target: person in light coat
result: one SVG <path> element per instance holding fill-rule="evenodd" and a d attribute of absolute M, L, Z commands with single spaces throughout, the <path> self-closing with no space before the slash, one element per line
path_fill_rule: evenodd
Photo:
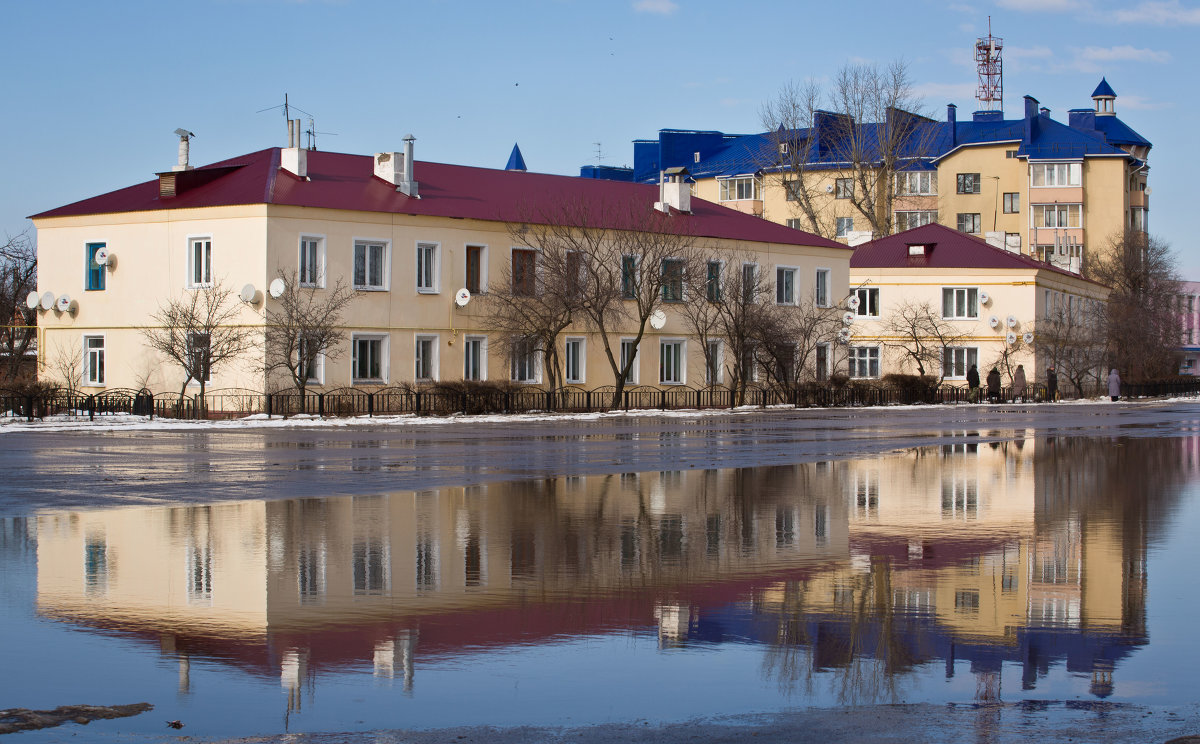
<path fill-rule="evenodd" d="M 1019 400 L 1023 401 L 1026 393 L 1027 382 L 1025 372 L 1022 365 L 1018 365 L 1013 375 L 1012 384 L 1012 397 L 1014 401 Z"/>
<path fill-rule="evenodd" d="M 1116 403 L 1119 399 L 1120 393 L 1120 387 L 1121 381 L 1117 370 L 1114 367 L 1110 372 L 1107 379 L 1108 391 L 1112 401 Z"/>

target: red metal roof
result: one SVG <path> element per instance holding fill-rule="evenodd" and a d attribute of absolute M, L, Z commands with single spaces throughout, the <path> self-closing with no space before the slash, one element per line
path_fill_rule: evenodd
<path fill-rule="evenodd" d="M 939 224 L 932 223 L 900 233 L 871 241 L 857 246 L 849 262 L 852 269 L 926 268 L 933 269 L 1020 269 L 1048 271 L 1080 279 L 1078 275 L 1028 256 L 996 247 L 979 238 Z M 926 255 L 922 257 L 909 256 L 909 245 L 927 245 Z"/>
<path fill-rule="evenodd" d="M 161 198 L 157 179 L 33 215 L 31 219 L 96 214 L 254 204 L 269 204 L 510 222 L 548 222 L 538 216 L 560 214 L 574 205 L 596 205 L 595 216 L 614 228 L 629 227 L 620 216 L 626 204 L 644 202 L 648 211 L 658 199 L 657 186 L 614 181 L 414 161 L 414 179 L 418 182 L 420 199 L 405 196 L 384 180 L 374 177 L 372 156 L 313 151 L 307 152 L 308 180 L 301 179 L 280 168 L 280 148 L 269 148 L 196 169 L 227 169 L 227 173 L 172 197 Z M 681 232 L 711 238 L 846 249 L 846 245 L 694 198 L 691 215 L 677 214 L 653 224 L 673 225 L 678 218 Z"/>

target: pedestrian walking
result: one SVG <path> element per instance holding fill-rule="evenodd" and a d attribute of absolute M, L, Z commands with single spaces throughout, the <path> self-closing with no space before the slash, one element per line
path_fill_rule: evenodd
<path fill-rule="evenodd" d="M 1110 372 L 1107 379 L 1108 388 L 1108 392 L 1113 402 L 1118 402 L 1120 395 L 1120 387 L 1121 381 L 1117 371 L 1114 367 Z"/>
<path fill-rule="evenodd" d="M 1001 376 L 996 367 L 993 367 L 986 377 L 987 387 L 987 393 L 988 401 L 992 403 L 998 402 L 1000 397 L 1001 381 Z"/>
<path fill-rule="evenodd" d="M 1012 396 L 1014 401 L 1020 400 L 1022 403 L 1026 393 L 1027 382 L 1025 372 L 1022 365 L 1018 365 L 1013 375 L 1012 384 Z"/>
<path fill-rule="evenodd" d="M 1058 378 L 1053 363 L 1047 368 L 1046 385 L 1046 401 L 1053 402 L 1056 398 L 1057 394 Z"/>
<path fill-rule="evenodd" d="M 980 393 L 980 378 L 976 365 L 971 365 L 967 373 L 966 378 L 969 390 L 968 399 L 970 403 L 978 402 Z"/>

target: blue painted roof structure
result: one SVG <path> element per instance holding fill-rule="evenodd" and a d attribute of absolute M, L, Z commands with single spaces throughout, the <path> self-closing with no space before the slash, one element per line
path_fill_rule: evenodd
<path fill-rule="evenodd" d="M 1103 76 L 1101 81 L 1095 90 L 1092 95 L 1093 98 L 1098 97 L 1116 97 L 1116 93 L 1107 82 Z"/>
<path fill-rule="evenodd" d="M 946 121 L 937 121 L 895 109 L 889 110 L 886 122 L 862 124 L 862 141 L 869 143 L 883 141 L 890 127 L 903 123 L 918 134 L 909 140 L 923 146 L 901 154 L 898 170 L 933 170 L 940 158 L 962 147 L 1011 142 L 1019 157 L 1035 159 L 1075 159 L 1087 156 L 1111 156 L 1142 162 L 1124 148 L 1136 146 L 1149 149 L 1151 143 L 1115 116 L 1096 116 L 1093 109 L 1071 109 L 1068 124 L 1052 119 L 1047 111 L 1039 110 L 1037 100 L 1026 95 L 1022 118 L 1005 119 L 1002 111 L 976 111 L 969 120 L 958 121 L 956 106 L 948 107 Z M 845 148 L 839 146 L 849 125 L 844 115 L 832 112 L 816 111 L 812 128 L 740 135 L 707 130 L 661 129 L 656 139 L 634 140 L 633 182 L 655 183 L 664 169 L 685 166 L 693 179 L 725 178 L 780 170 L 778 148 L 782 140 L 797 151 L 806 150 L 805 161 L 809 169 L 835 169 L 846 165 Z M 1096 95 L 1115 95 L 1106 80 L 1102 80 Z M 603 172 L 589 171 L 590 177 L 605 178 Z"/>
<path fill-rule="evenodd" d="M 515 143 L 506 166 L 505 171 L 527 171 L 527 167 L 517 144 Z"/>

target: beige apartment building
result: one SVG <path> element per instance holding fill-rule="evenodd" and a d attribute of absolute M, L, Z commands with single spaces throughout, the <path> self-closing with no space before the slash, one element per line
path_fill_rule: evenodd
<path fill-rule="evenodd" d="M 197 168 L 188 164 L 188 136 L 182 135 L 179 164 L 148 181 L 35 215 L 39 254 L 39 321 L 40 377 L 51 380 L 74 379 L 86 389 L 148 388 L 154 392 L 180 390 L 185 374 L 148 350 L 142 330 L 165 303 L 218 284 L 243 297 L 235 320 L 262 338 L 278 277 L 295 275 L 300 286 L 326 292 L 341 281 L 358 293 L 343 317 L 346 335 L 338 354 L 319 359 L 309 371 L 311 388 L 375 387 L 446 380 L 502 380 L 538 386 L 546 380 L 536 349 L 516 350 L 495 332 L 486 295 L 497 282 L 537 269 L 537 252 L 519 241 L 519 225 L 552 221 L 556 215 L 592 205 L 608 230 L 630 229 L 606 206 L 619 205 L 661 215 L 661 229 L 687 235 L 719 261 L 726 252 L 753 256 L 762 270 L 790 275 L 795 305 L 816 295 L 832 306 L 848 292 L 849 250 L 837 242 L 793 230 L 692 196 L 686 189 L 413 161 L 413 137 L 405 138 L 405 151 L 364 156 L 306 150 L 298 146 L 268 148 Z M 653 325 L 635 348 L 632 328 L 619 330 L 612 346 L 635 357 L 631 384 L 703 387 L 711 376 L 698 343 L 688 337 L 678 313 L 668 304 L 660 327 Z M 593 388 L 614 384 L 600 338 L 577 322 L 559 336 L 567 384 Z M 207 387 L 274 391 L 287 385 L 282 379 L 267 379 L 263 345 L 214 371 Z"/>

